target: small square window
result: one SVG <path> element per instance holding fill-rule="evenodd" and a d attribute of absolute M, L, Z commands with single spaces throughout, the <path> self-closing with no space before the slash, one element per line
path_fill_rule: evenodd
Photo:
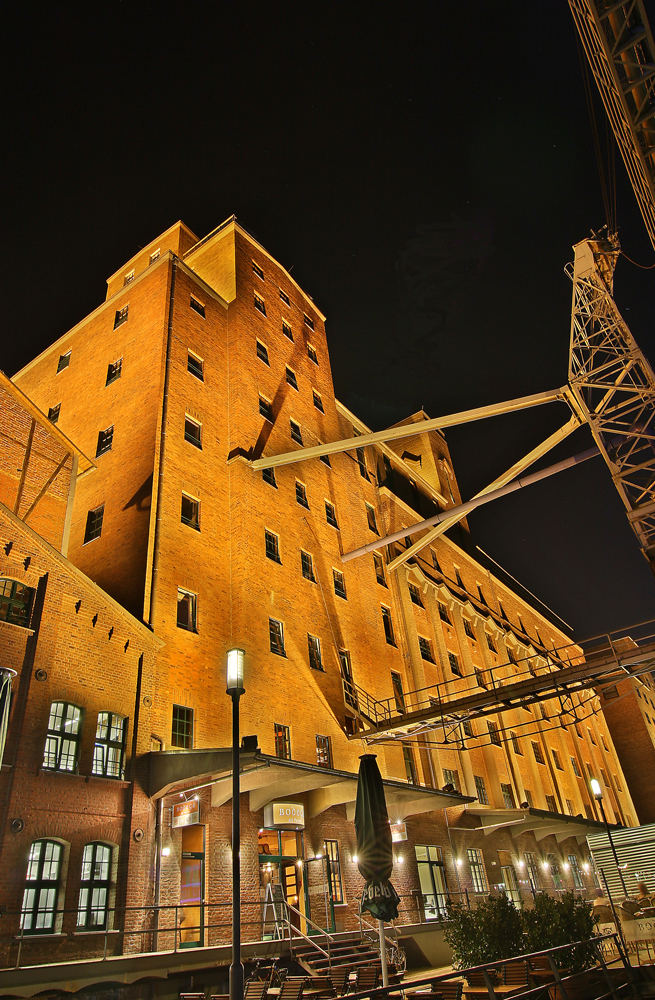
<path fill-rule="evenodd" d="M 488 647 L 491 652 L 497 653 L 497 649 L 495 641 L 493 637 L 487 632 L 486 637 Z"/>
<path fill-rule="evenodd" d="M 268 366 L 270 366 L 267 348 L 263 343 L 256 339 L 256 353 L 258 358 Z"/>
<path fill-rule="evenodd" d="M 125 306 L 115 311 L 114 325 L 114 329 L 116 329 L 128 320 L 129 305 L 125 305 Z"/>
<path fill-rule="evenodd" d="M 259 279 L 264 280 L 264 273 L 262 268 L 254 261 L 252 263 L 252 269 L 254 273 Z"/>
<path fill-rule="evenodd" d="M 61 407 L 61 403 L 57 403 L 54 407 L 50 407 L 48 411 L 48 419 L 54 424 L 56 424 L 59 418 Z"/>
<path fill-rule="evenodd" d="M 492 721 L 488 721 L 488 729 L 490 740 L 491 745 L 501 746 L 501 739 L 497 724 Z"/>
<path fill-rule="evenodd" d="M 438 602 L 439 615 L 442 621 L 449 625 L 453 625 L 450 616 L 449 611 L 446 605 L 442 602 Z"/>
<path fill-rule="evenodd" d="M 188 371 L 200 381 L 204 381 L 204 363 L 201 358 L 189 350 L 188 353 L 187 365 Z"/>
<path fill-rule="evenodd" d="M 489 804 L 484 778 L 480 776 L 474 776 L 474 779 L 477 797 L 480 804 L 485 805 Z"/>
<path fill-rule="evenodd" d="M 291 439 L 297 443 L 302 445 L 303 443 L 302 435 L 300 426 L 297 422 L 290 418 L 290 427 Z"/>
<path fill-rule="evenodd" d="M 375 511 L 373 507 L 369 504 L 365 502 L 365 507 L 366 511 L 368 526 L 370 530 L 379 535 L 379 533 L 376 521 Z"/>
<path fill-rule="evenodd" d="M 335 506 L 330 502 L 326 500 L 325 505 L 326 520 L 328 524 L 338 529 L 338 524 Z"/>
<path fill-rule="evenodd" d="M 288 307 L 290 303 L 289 297 L 286 292 L 279 288 L 279 292 L 280 298 Z"/>
<path fill-rule="evenodd" d="M 193 728 L 194 714 L 193 709 L 187 707 L 173 704 L 172 709 L 172 726 L 171 745 L 178 748 L 189 749 L 193 748 Z"/>
<path fill-rule="evenodd" d="M 310 343 L 307 346 L 307 353 L 310 360 L 317 365 L 318 365 L 317 353 L 314 347 Z"/>
<path fill-rule="evenodd" d="M 181 523 L 200 531 L 199 518 L 200 502 L 196 499 L 188 495 L 183 492 L 181 499 Z"/>
<path fill-rule="evenodd" d="M 545 794 L 547 810 L 552 813 L 558 813 L 557 805 L 555 797 L 551 794 Z"/>
<path fill-rule="evenodd" d="M 125 274 L 124 279 L 124 285 L 126 285 L 133 281 L 135 276 L 135 272 L 133 268 L 132 270 Z"/>
<path fill-rule="evenodd" d="M 104 513 L 104 505 L 88 511 L 84 539 L 85 544 L 101 536 Z"/>
<path fill-rule="evenodd" d="M 314 321 L 306 314 L 304 314 L 304 322 L 307 327 L 313 331 L 314 329 Z"/>
<path fill-rule="evenodd" d="M 562 771 L 563 769 L 558 752 L 555 748 L 551 748 L 551 752 L 556 769 Z"/>
<path fill-rule="evenodd" d="M 377 582 L 383 586 L 387 587 L 383 557 L 378 553 L 374 551 L 373 556 L 374 564 Z"/>
<path fill-rule="evenodd" d="M 202 424 L 185 414 L 185 419 L 184 434 L 185 440 L 193 445 L 198 449 L 202 449 Z"/>
<path fill-rule="evenodd" d="M 501 783 L 501 792 L 505 808 L 510 809 L 515 808 L 514 796 L 512 787 L 510 783 Z"/>
<path fill-rule="evenodd" d="M 309 509 L 309 505 L 307 499 L 306 488 L 304 484 L 296 480 L 295 486 L 296 492 L 296 497 L 297 503 L 307 509 Z"/>
<path fill-rule="evenodd" d="M 177 594 L 177 627 L 188 631 L 197 632 L 197 594 L 178 587 Z"/>
<path fill-rule="evenodd" d="M 313 390 L 312 389 L 313 397 L 313 402 L 316 409 L 323 413 L 325 412 L 320 394 Z"/>
<path fill-rule="evenodd" d="M 274 419 L 272 406 L 271 402 L 260 395 L 259 398 L 259 412 L 264 418 L 272 423 Z"/>
<path fill-rule="evenodd" d="M 312 555 L 301 549 L 301 570 L 304 578 L 312 582 L 316 582 L 315 573 L 314 575 L 313 559 Z"/>
<path fill-rule="evenodd" d="M 263 315 L 266 316 L 266 308 L 264 300 L 260 296 L 255 293 L 254 296 L 254 308 Z"/>
<path fill-rule="evenodd" d="M 57 374 L 65 369 L 70 365 L 71 355 L 71 351 L 69 351 L 64 354 L 60 355 L 57 366 Z"/>
<path fill-rule="evenodd" d="M 281 563 L 279 551 L 279 536 L 269 530 L 265 530 L 265 553 L 267 558 L 277 563 Z"/>
<path fill-rule="evenodd" d="M 106 386 L 119 379 L 122 373 L 122 358 L 119 358 L 117 361 L 113 362 L 108 365 L 106 380 Z"/>
<path fill-rule="evenodd" d="M 434 658 L 431 645 L 430 640 L 422 636 L 418 636 L 419 648 L 422 659 L 434 663 Z"/>
<path fill-rule="evenodd" d="M 274 734 L 275 756 L 281 759 L 291 759 L 290 736 L 290 730 L 288 726 L 276 723 L 274 723 Z"/>
<path fill-rule="evenodd" d="M 158 248 L 150 254 L 149 259 L 149 263 L 152 264 L 157 261 L 160 257 L 161 252 L 160 248 Z"/>
<path fill-rule="evenodd" d="M 394 646 L 396 645 L 393 625 L 390 609 L 384 606 L 381 606 L 381 610 L 386 642 L 390 645 Z"/>
<path fill-rule="evenodd" d="M 340 571 L 336 569 L 333 569 L 334 591 L 336 596 L 347 599 L 346 587 L 345 582 L 344 574 Z"/>
<path fill-rule="evenodd" d="M 319 460 L 325 465 L 329 468 L 331 468 L 331 464 L 330 460 L 329 455 L 325 454 L 320 456 L 319 455 Z"/>
<path fill-rule="evenodd" d="M 424 607 L 419 588 L 414 583 L 409 583 L 408 588 L 411 602 L 419 607 Z"/>
<path fill-rule="evenodd" d="M 316 734 L 316 760 L 317 766 L 330 769 L 332 768 L 332 755 L 330 737 Z"/>
<path fill-rule="evenodd" d="M 319 671 L 323 671 L 324 670 L 322 662 L 320 640 L 318 637 L 308 634 L 308 646 L 309 664 L 312 669 Z"/>
<path fill-rule="evenodd" d="M 470 638 L 475 641 L 476 637 L 473 631 L 470 621 L 467 619 L 463 619 L 464 630 L 466 635 Z"/>
<path fill-rule="evenodd" d="M 276 481 L 274 468 L 266 468 L 262 470 L 262 478 L 264 482 L 273 487 L 277 489 L 277 485 Z"/>
<path fill-rule="evenodd" d="M 511 737 L 514 753 L 519 756 L 523 756 L 523 751 L 521 747 L 519 739 L 516 733 L 512 731 L 511 733 Z"/>
<path fill-rule="evenodd" d="M 473 725 L 470 719 L 467 718 L 463 720 L 463 731 L 465 736 L 472 738 L 475 736 Z"/>
<path fill-rule="evenodd" d="M 533 754 L 536 762 L 540 764 L 545 764 L 544 757 L 540 745 L 536 742 L 532 741 Z"/>
<path fill-rule="evenodd" d="M 290 386 L 296 390 L 298 390 L 298 385 L 296 375 L 292 369 L 287 366 L 286 369 L 286 381 Z"/>
<path fill-rule="evenodd" d="M 203 318 L 206 316 L 205 305 L 193 296 L 190 296 L 190 307 Z"/>
<path fill-rule="evenodd" d="M 360 472 L 360 474 L 364 479 L 369 480 L 369 475 L 366 463 L 365 451 L 364 448 L 356 448 L 356 456 Z"/>
<path fill-rule="evenodd" d="M 285 336 L 293 343 L 293 336 L 292 329 L 289 323 L 282 321 L 282 331 Z"/>
<path fill-rule="evenodd" d="M 114 428 L 113 425 L 108 428 L 99 432 L 96 453 L 96 458 L 112 449 Z"/>
<path fill-rule="evenodd" d="M 451 785 L 458 792 L 460 791 L 459 774 L 457 770 L 445 768 L 444 767 L 443 772 L 444 785 Z"/>
<path fill-rule="evenodd" d="M 284 640 L 284 630 L 283 623 L 269 617 L 269 639 L 271 652 L 281 656 L 286 656 Z"/>
<path fill-rule="evenodd" d="M 457 655 L 453 651 L 448 651 L 448 656 L 450 668 L 453 674 L 461 677 L 461 669 Z"/>

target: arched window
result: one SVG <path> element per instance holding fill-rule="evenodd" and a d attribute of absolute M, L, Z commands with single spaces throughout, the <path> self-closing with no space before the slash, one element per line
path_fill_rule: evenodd
<path fill-rule="evenodd" d="M 24 627 L 29 625 L 34 593 L 33 589 L 11 579 L 0 578 L 0 620 Z"/>
<path fill-rule="evenodd" d="M 94 842 L 85 845 L 83 854 L 77 922 L 78 928 L 95 929 L 105 929 L 107 925 L 108 909 L 112 870 L 112 847 L 108 844 Z"/>
<path fill-rule="evenodd" d="M 77 769 L 82 713 L 81 708 L 72 704 L 64 702 L 52 702 L 50 710 L 47 734 L 44 751 L 43 767 L 50 770 L 58 771 L 73 772 Z"/>
<path fill-rule="evenodd" d="M 92 770 L 92 774 L 113 778 L 122 779 L 124 772 L 124 757 L 127 723 L 126 718 L 110 712 L 100 712 L 98 716 Z"/>
<path fill-rule="evenodd" d="M 27 934 L 50 933 L 54 931 L 61 876 L 63 852 L 63 845 L 57 841 L 42 839 L 33 842 L 30 848 L 25 885 L 21 910 L 21 930 Z"/>

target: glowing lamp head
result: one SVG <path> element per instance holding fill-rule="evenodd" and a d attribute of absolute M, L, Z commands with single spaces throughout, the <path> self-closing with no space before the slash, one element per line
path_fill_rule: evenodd
<path fill-rule="evenodd" d="M 352 861 L 354 864 L 358 864 L 358 857 L 356 854 L 352 856 Z"/>
<path fill-rule="evenodd" d="M 171 854 L 171 848 L 167 846 L 162 848 L 161 852 L 161 856 L 164 857 L 169 857 Z"/>
<path fill-rule="evenodd" d="M 587 873 L 590 871 L 590 866 L 588 862 L 583 862 L 582 867 L 584 872 Z"/>
<path fill-rule="evenodd" d="M 592 793 L 597 800 L 600 800 L 602 797 L 602 789 L 600 783 L 597 778 L 591 778 L 590 785 Z"/>
<path fill-rule="evenodd" d="M 233 648 L 227 651 L 227 693 L 231 695 L 240 695 L 244 693 L 244 670 L 245 650 L 238 648 Z"/>
<path fill-rule="evenodd" d="M 463 863 L 462 859 L 458 857 L 457 859 L 456 857 L 456 863 L 457 867 L 461 867 Z"/>

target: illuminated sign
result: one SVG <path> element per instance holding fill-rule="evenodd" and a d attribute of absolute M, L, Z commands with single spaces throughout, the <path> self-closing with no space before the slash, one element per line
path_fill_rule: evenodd
<path fill-rule="evenodd" d="M 171 824 L 172 828 L 184 827 L 199 823 L 199 799 L 196 797 L 191 799 L 175 803 L 172 807 L 171 814 Z"/>
<path fill-rule="evenodd" d="M 407 839 L 407 830 L 405 822 L 398 822 L 400 823 L 390 824 L 391 829 L 392 841 L 394 843 L 408 840 Z"/>
<path fill-rule="evenodd" d="M 296 830 L 304 829 L 305 825 L 304 807 L 301 803 L 289 802 L 273 802 L 264 807 L 264 824 L 265 828 Z"/>

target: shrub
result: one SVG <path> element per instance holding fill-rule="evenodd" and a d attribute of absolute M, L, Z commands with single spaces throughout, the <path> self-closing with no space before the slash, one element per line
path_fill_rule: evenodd
<path fill-rule="evenodd" d="M 566 944 L 573 941 L 583 941 L 581 945 L 558 954 L 555 958 L 558 967 L 566 967 L 575 973 L 591 966 L 596 956 L 594 944 L 592 940 L 594 929 L 591 903 L 577 897 L 571 892 L 565 892 L 558 900 L 543 893 L 536 893 L 533 908 L 522 913 L 526 952 L 539 951 Z"/>
<path fill-rule="evenodd" d="M 506 895 L 502 893 L 480 901 L 476 907 L 470 910 L 458 903 L 449 907 L 449 921 L 444 928 L 444 936 L 453 953 L 453 963 L 456 968 L 465 968 L 499 960 L 522 953 L 523 937 L 520 913 Z"/>

